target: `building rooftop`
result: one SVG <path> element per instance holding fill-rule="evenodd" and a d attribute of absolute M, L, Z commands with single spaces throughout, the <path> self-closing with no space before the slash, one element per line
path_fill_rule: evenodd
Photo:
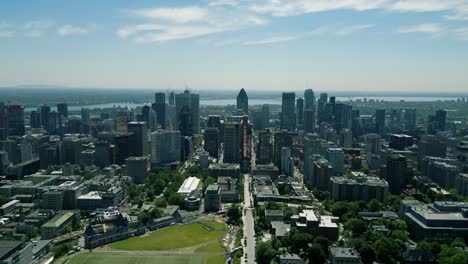
<path fill-rule="evenodd" d="M 101 199 L 101 195 L 100 192 L 96 191 L 92 191 L 88 193 L 80 196 L 79 195 L 78 199 Z"/>
<path fill-rule="evenodd" d="M 177 192 L 177 193 L 182 194 L 188 194 L 197 188 L 201 180 L 196 177 L 189 177 L 185 179 L 185 180 L 182 184 Z"/>
<path fill-rule="evenodd" d="M 360 258 L 359 254 L 354 247 L 335 247 L 331 246 L 330 248 L 329 246 L 329 251 L 332 256 L 336 258 Z"/>
<path fill-rule="evenodd" d="M 20 241 L 15 241 L 3 240 L 0 244 L 0 260 L 3 260 L 7 257 L 12 253 L 16 252 L 16 249 L 24 242 Z"/>
<path fill-rule="evenodd" d="M 61 213 L 54 217 L 42 226 L 45 227 L 58 227 L 60 226 L 70 218 L 73 217 L 74 213 L 69 211 L 67 212 Z"/>
<path fill-rule="evenodd" d="M 6 203 L 3 205 L 1 207 L 2 210 L 14 205 L 20 203 L 20 201 L 18 200 L 11 200 L 13 201 L 8 201 L 10 202 Z"/>

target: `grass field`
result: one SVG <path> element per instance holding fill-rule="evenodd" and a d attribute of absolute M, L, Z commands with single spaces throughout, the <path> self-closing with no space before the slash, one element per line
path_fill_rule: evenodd
<path fill-rule="evenodd" d="M 185 225 L 177 225 L 165 228 L 155 231 L 148 235 L 143 237 L 136 237 L 110 244 L 109 246 L 114 249 L 125 250 L 165 250 L 183 248 L 197 245 L 219 239 L 220 237 L 224 236 L 227 231 L 226 225 L 215 221 L 200 221 L 204 224 L 197 223 L 193 223 Z M 205 225 L 209 226 L 211 228 L 207 228 Z"/>
<path fill-rule="evenodd" d="M 195 252 L 196 253 L 206 254 L 206 263 L 209 264 L 221 264 L 225 263 L 225 250 L 221 245 L 219 242 L 216 242 L 208 244 L 196 249 Z"/>
<path fill-rule="evenodd" d="M 206 255 L 202 254 L 162 254 L 140 253 L 127 253 L 105 252 L 95 252 L 91 253 L 84 253 L 74 256 L 67 264 L 161 264 L 159 263 L 168 264 L 210 264 L 214 262 L 207 261 Z"/>

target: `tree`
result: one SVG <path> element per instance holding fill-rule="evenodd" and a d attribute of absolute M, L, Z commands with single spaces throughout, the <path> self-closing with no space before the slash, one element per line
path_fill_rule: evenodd
<path fill-rule="evenodd" d="M 350 230 L 352 231 L 352 235 L 355 236 L 357 236 L 363 234 L 367 229 L 367 224 L 363 220 L 355 218 L 350 218 L 345 222 L 344 227 L 345 229 Z"/>
<path fill-rule="evenodd" d="M 240 207 L 236 204 L 232 204 L 228 209 L 226 213 L 226 214 L 230 221 L 235 223 L 239 223 L 241 218 L 241 211 Z"/>
<path fill-rule="evenodd" d="M 255 252 L 256 258 L 257 263 L 262 264 L 270 264 L 271 260 L 273 260 L 277 253 L 274 249 L 271 244 L 271 242 L 258 242 L 256 246 Z"/>
<path fill-rule="evenodd" d="M 381 202 L 375 199 L 372 199 L 367 205 L 367 210 L 371 212 L 376 212 L 382 210 L 384 206 L 383 205 Z"/>
<path fill-rule="evenodd" d="M 362 246 L 358 249 L 357 249 L 361 257 L 361 259 L 364 264 L 373 263 L 376 259 L 376 254 L 375 250 L 371 245 L 366 242 L 362 244 Z"/>
<path fill-rule="evenodd" d="M 290 233 L 290 239 L 291 251 L 295 253 L 299 253 L 302 251 L 306 251 L 308 247 L 308 244 L 313 242 L 313 238 L 310 234 L 301 232 L 295 230 L 291 232 Z"/>
<path fill-rule="evenodd" d="M 57 259 L 66 254 L 71 250 L 73 249 L 71 245 L 69 243 L 66 243 L 58 245 L 53 248 L 54 256 Z"/>
<path fill-rule="evenodd" d="M 324 250 L 325 255 L 328 255 L 328 248 L 331 244 L 331 241 L 327 239 L 328 238 L 321 236 L 319 236 L 314 239 L 314 243 L 319 244 L 322 248 L 323 252 Z"/>
<path fill-rule="evenodd" d="M 310 263 L 313 263 L 322 264 L 326 263 L 326 256 L 320 244 L 317 243 L 313 243 L 309 248 L 307 252 L 307 255 Z"/>
<path fill-rule="evenodd" d="M 379 238 L 374 244 L 374 248 L 376 252 L 377 260 L 378 260 L 384 263 L 397 263 L 398 259 L 400 255 L 400 247 L 398 243 L 392 239 L 391 239 L 384 237 Z"/>
<path fill-rule="evenodd" d="M 173 205 L 182 205 L 183 201 L 184 200 L 182 196 L 176 193 L 171 193 L 168 198 L 167 200 L 168 204 Z"/>
<path fill-rule="evenodd" d="M 395 230 L 404 230 L 406 231 L 407 229 L 407 225 L 405 221 L 399 219 L 399 220 L 394 221 L 391 226 L 392 229 Z"/>
<path fill-rule="evenodd" d="M 164 208 L 167 206 L 167 202 L 164 196 L 157 198 L 155 202 L 155 206 L 159 207 Z"/>
<path fill-rule="evenodd" d="M 443 245 L 442 244 L 440 253 L 437 258 L 437 263 L 444 264 L 451 264 L 468 263 L 468 252 L 462 250 L 458 248 L 451 247 L 447 245 Z"/>

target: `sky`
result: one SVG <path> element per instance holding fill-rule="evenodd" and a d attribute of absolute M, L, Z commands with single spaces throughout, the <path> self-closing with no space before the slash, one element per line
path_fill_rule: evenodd
<path fill-rule="evenodd" d="M 178 89 L 188 87 L 195 89 L 245 89 L 272 91 L 298 90 L 306 88 L 335 91 L 359 91 L 468 92 L 468 0 L 289 0 L 229 0 L 171 1 L 153 0 L 126 1 L 120 0 L 77 0 L 73 1 L 53 0 L 5 0 L 0 2 L 0 86 L 33 85 L 46 85 L 91 88 L 145 88 Z"/>

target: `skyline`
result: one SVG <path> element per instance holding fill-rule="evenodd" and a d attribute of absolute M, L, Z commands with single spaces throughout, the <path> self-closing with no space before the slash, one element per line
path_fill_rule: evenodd
<path fill-rule="evenodd" d="M 299 90 L 307 88 L 347 92 L 371 89 L 386 92 L 465 92 L 468 77 L 464 72 L 468 67 L 468 1 L 451 0 L 447 1 L 352 1 L 348 0 L 330 1 L 253 1 L 233 0 L 203 1 L 172 1 L 168 3 L 153 1 L 130 2 L 126 1 L 82 1 L 72 4 L 54 0 L 47 0 L 40 4 L 27 1 L 0 3 L 0 53 L 6 63 L 0 65 L 0 87 L 37 84 L 70 87 L 103 88 L 123 88 L 134 87 L 152 89 L 178 89 L 187 86 L 195 90 L 236 89 L 243 87 L 250 90 L 263 91 Z"/>

